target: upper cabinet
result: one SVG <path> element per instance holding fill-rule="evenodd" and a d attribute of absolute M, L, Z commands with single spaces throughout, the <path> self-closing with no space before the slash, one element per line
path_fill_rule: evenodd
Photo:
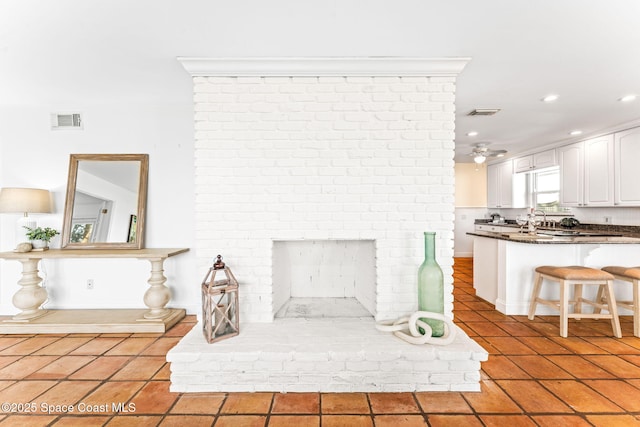
<path fill-rule="evenodd" d="M 608 135 L 584 141 L 584 206 L 612 206 L 614 199 L 614 181 L 613 177 L 614 163 L 614 140 L 613 135 Z"/>
<path fill-rule="evenodd" d="M 560 205 L 565 206 L 585 207 L 590 206 L 614 206 L 614 135 L 604 135 L 606 136 L 591 139 L 559 148 L 557 149 L 560 168 Z"/>
<path fill-rule="evenodd" d="M 526 178 L 529 174 L 517 172 L 527 172 L 558 165 L 560 173 L 560 205 L 567 207 L 591 207 L 640 206 L 640 127 L 590 139 L 497 164 L 487 165 L 487 203 L 489 208 L 513 208 L 526 207 L 527 201 L 521 196 L 526 194 Z"/>
<path fill-rule="evenodd" d="M 527 172 L 533 169 L 533 155 L 530 155 L 518 158 L 513 160 L 513 164 L 514 172 L 517 173 L 523 172 Z"/>
<path fill-rule="evenodd" d="M 561 147 L 557 149 L 560 169 L 560 206 L 582 206 L 584 198 L 583 196 L 584 182 L 584 165 L 583 158 L 584 156 L 583 144 L 582 142 Z"/>
<path fill-rule="evenodd" d="M 538 153 L 514 159 L 513 163 L 514 173 L 526 172 L 549 167 L 555 166 L 557 165 L 556 148 Z"/>
<path fill-rule="evenodd" d="M 640 206 L 640 127 L 614 134 L 614 172 L 614 201 L 616 206 Z"/>
<path fill-rule="evenodd" d="M 513 164 L 510 160 L 502 163 L 487 165 L 487 206 L 490 208 L 509 208 L 513 207 Z"/>

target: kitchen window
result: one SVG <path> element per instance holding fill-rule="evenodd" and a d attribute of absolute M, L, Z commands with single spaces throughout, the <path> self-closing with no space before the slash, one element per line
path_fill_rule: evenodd
<path fill-rule="evenodd" d="M 555 167 L 533 172 L 528 174 L 528 186 L 529 199 L 531 202 L 530 206 L 535 206 L 535 209 L 549 213 L 558 212 L 564 212 L 564 209 L 559 207 L 560 191 L 560 181 L 559 168 Z"/>

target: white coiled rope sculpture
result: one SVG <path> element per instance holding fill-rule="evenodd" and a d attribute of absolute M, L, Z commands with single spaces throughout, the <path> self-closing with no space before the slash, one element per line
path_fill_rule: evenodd
<path fill-rule="evenodd" d="M 410 316 L 400 318 L 394 321 L 381 321 L 376 324 L 377 329 L 384 332 L 391 332 L 396 336 L 412 344 L 420 345 L 421 344 L 447 345 L 454 341 L 456 333 L 453 322 L 450 319 L 439 313 L 424 311 L 417 311 Z M 426 323 L 422 319 L 426 318 L 443 321 L 445 326 L 445 334 L 441 337 L 432 337 L 432 328 Z M 420 333 L 419 328 L 424 329 L 424 334 Z M 405 333 L 408 328 L 409 334 Z"/>

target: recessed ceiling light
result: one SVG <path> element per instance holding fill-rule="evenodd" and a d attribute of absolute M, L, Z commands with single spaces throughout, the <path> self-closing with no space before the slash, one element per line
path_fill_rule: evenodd
<path fill-rule="evenodd" d="M 558 99 L 558 95 L 554 94 L 550 94 L 546 96 L 541 100 L 544 102 L 553 102 L 557 100 Z"/>
<path fill-rule="evenodd" d="M 619 99 L 619 101 L 624 102 L 630 102 L 636 100 L 637 96 L 633 94 L 628 95 L 624 96 L 623 97 Z"/>
<path fill-rule="evenodd" d="M 478 132 L 476 131 L 471 131 L 466 134 L 466 135 L 471 137 L 479 135 L 478 134 Z"/>
<path fill-rule="evenodd" d="M 580 130 L 574 130 L 569 133 L 572 136 L 576 136 L 582 134 L 582 131 Z"/>

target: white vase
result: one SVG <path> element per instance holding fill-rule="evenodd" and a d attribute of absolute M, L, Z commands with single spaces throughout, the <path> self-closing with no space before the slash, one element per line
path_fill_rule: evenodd
<path fill-rule="evenodd" d="M 32 240 L 31 242 L 33 249 L 44 249 L 48 248 L 48 241 L 42 240 Z"/>

